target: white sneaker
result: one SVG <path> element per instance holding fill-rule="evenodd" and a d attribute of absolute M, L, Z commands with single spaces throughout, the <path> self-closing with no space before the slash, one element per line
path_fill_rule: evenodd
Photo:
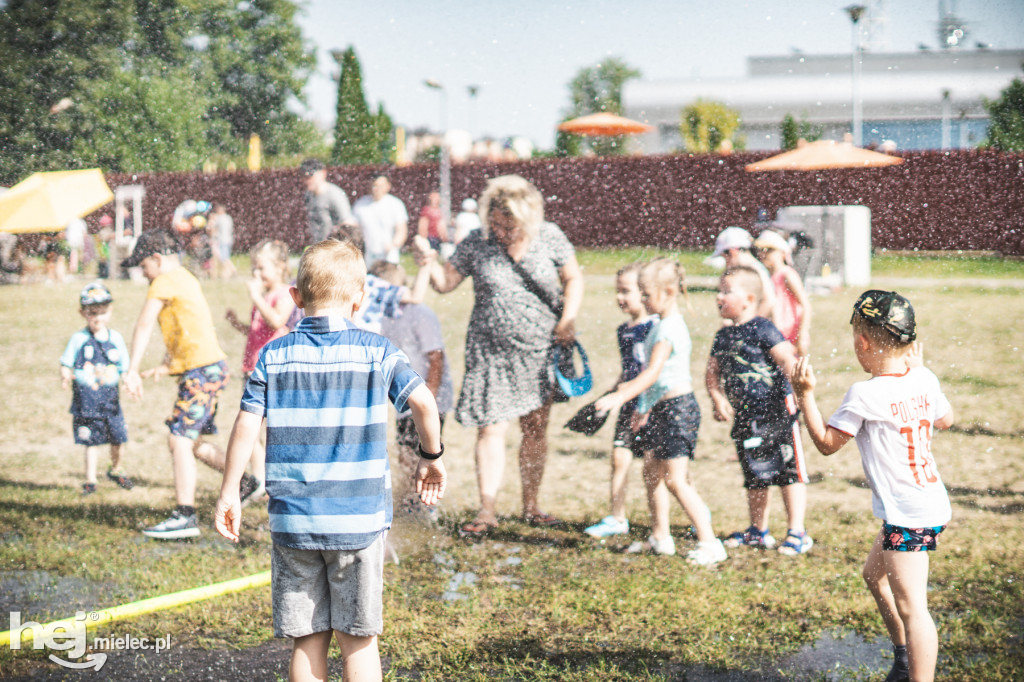
<path fill-rule="evenodd" d="M 636 541 L 629 546 L 626 551 L 628 553 L 641 553 L 648 551 L 656 555 L 671 556 L 676 555 L 676 549 L 674 540 L 670 535 L 667 541 L 663 542 L 659 542 L 654 536 L 650 536 L 645 542 Z"/>
<path fill-rule="evenodd" d="M 711 566 L 727 559 L 728 557 L 724 546 L 720 540 L 716 538 L 715 540 L 706 542 L 698 542 L 695 549 L 690 551 L 687 556 L 689 562 L 701 566 Z"/>

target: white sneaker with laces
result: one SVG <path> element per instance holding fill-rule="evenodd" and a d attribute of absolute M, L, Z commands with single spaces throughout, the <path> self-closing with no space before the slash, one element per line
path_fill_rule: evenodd
<path fill-rule="evenodd" d="M 724 546 L 720 540 L 716 538 L 715 540 L 706 542 L 698 542 L 695 549 L 691 550 L 687 557 L 689 562 L 701 566 L 711 566 L 727 559 L 728 557 Z"/>

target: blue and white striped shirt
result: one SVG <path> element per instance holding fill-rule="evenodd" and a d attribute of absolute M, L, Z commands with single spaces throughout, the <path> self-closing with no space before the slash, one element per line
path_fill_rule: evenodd
<path fill-rule="evenodd" d="M 370 545 L 392 522 L 392 491 L 386 444 L 387 439 L 388 399 L 401 412 L 410 393 L 424 381 L 410 366 L 407 356 L 384 337 L 360 328 L 344 317 L 308 317 L 300 320 L 293 332 L 264 346 L 243 393 L 241 409 L 267 419 L 266 462 L 270 525 L 273 542 L 297 549 L 360 549 Z"/>

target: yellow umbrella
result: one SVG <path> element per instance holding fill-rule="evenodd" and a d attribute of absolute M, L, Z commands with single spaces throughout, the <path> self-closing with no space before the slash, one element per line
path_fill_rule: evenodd
<path fill-rule="evenodd" d="M 902 158 L 857 147 L 847 142 L 838 142 L 831 140 L 821 140 L 800 145 L 795 149 L 746 165 L 745 169 L 750 172 L 781 170 L 818 170 L 842 168 L 862 168 L 895 165 L 903 163 Z"/>
<path fill-rule="evenodd" d="M 18 233 L 55 232 L 62 230 L 73 219 L 85 216 L 113 199 L 113 194 L 99 169 L 35 173 L 0 195 L 0 232 Z"/>

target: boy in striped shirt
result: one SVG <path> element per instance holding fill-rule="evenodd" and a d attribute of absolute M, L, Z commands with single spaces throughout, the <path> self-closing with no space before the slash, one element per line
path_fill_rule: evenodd
<path fill-rule="evenodd" d="M 363 301 L 366 271 L 361 252 L 349 243 L 329 239 L 305 250 L 291 297 L 306 313 L 293 332 L 264 346 L 247 384 L 229 442 L 226 469 L 214 522 L 220 534 L 237 543 L 240 524 L 238 484 L 264 418 L 267 426 L 267 488 L 272 542 L 272 595 L 275 636 L 294 638 L 290 680 L 327 680 L 327 654 L 333 632 L 344 657 L 344 679 L 381 680 L 377 636 L 382 630 L 382 571 L 387 532 L 392 521 L 392 489 L 386 448 L 389 399 L 399 411 L 410 408 L 419 438 L 419 457 L 414 486 L 425 504 L 432 505 L 442 496 L 446 483 L 438 411 L 431 392 L 409 364 L 408 358 L 384 337 L 358 328 L 351 319 Z"/>

